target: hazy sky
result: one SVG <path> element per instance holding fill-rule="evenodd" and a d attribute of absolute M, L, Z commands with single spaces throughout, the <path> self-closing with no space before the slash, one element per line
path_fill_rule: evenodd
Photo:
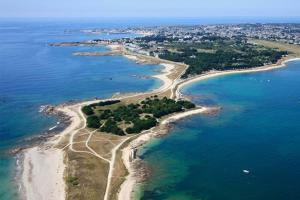
<path fill-rule="evenodd" d="M 290 17 L 300 16 L 300 0 L 0 0 L 0 17 L 193 17 L 244 16 Z"/>

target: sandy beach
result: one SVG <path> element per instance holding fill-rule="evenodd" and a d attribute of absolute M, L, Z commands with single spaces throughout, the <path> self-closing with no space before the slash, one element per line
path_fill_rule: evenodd
<path fill-rule="evenodd" d="M 132 156 L 132 152 L 136 149 L 140 148 L 141 146 L 149 141 L 158 134 L 157 133 L 157 132 L 150 130 L 142 134 L 136 139 L 131 142 L 127 147 L 122 150 L 122 158 L 124 162 L 124 164 L 127 169 L 129 174 L 124 182 L 121 186 L 118 196 L 118 200 L 128 200 L 132 199 L 132 194 L 134 190 L 135 185 L 137 184 L 137 180 L 135 176 L 134 177 L 135 171 L 131 164 L 133 159 Z M 170 123 L 183 118 L 197 114 L 204 113 L 210 111 L 210 108 L 202 107 L 200 107 L 195 109 L 181 113 L 176 114 L 172 115 L 161 121 L 159 126 L 160 126 L 162 130 L 164 125 L 165 126 L 169 124 Z"/>
<path fill-rule="evenodd" d="M 287 66 L 286 63 L 293 61 L 295 61 L 300 60 L 300 58 L 293 58 L 289 59 L 287 58 L 283 58 L 276 64 L 253 68 L 249 69 L 242 70 L 238 70 L 218 71 L 211 71 L 201 75 L 196 76 L 186 80 L 181 81 L 183 82 L 178 83 L 176 91 L 176 97 L 179 98 L 183 95 L 180 93 L 181 89 L 185 86 L 193 83 L 196 82 L 220 76 L 231 75 L 231 74 L 250 73 L 260 72 L 278 69 Z"/>
<path fill-rule="evenodd" d="M 24 156 L 23 165 L 22 181 L 21 179 L 25 197 L 23 198 L 30 200 L 61 200 L 65 199 L 65 189 L 64 172 L 65 168 L 64 159 L 64 151 L 61 149 L 55 147 L 66 135 L 71 134 L 83 123 L 82 119 L 78 113 L 78 107 L 80 111 L 81 106 L 88 104 L 94 103 L 96 101 L 89 101 L 78 104 L 67 106 L 59 106 L 57 110 L 72 118 L 71 119 L 71 124 L 64 130 L 59 134 L 52 138 L 50 140 L 38 147 L 29 148 L 23 152 Z"/>
<path fill-rule="evenodd" d="M 35 200 L 65 200 L 65 185 L 63 177 L 65 166 L 63 162 L 64 159 L 62 151 L 54 148 L 45 149 L 36 147 L 26 150 L 24 157 L 24 166 L 22 179 L 24 187 L 26 199 Z"/>
<path fill-rule="evenodd" d="M 170 88 L 174 82 L 174 80 L 170 80 L 172 79 L 168 78 L 168 75 L 170 75 L 172 71 L 175 67 L 173 64 L 163 63 L 160 65 L 164 67 L 164 68 L 161 73 L 161 74 L 153 76 L 154 77 L 163 81 L 164 82 L 160 88 L 160 91 L 165 91 L 169 89 L 170 89 Z"/>
<path fill-rule="evenodd" d="M 65 189 L 64 172 L 65 168 L 64 159 L 64 148 L 60 149 L 55 146 L 67 137 L 70 141 L 66 147 L 73 144 L 72 141 L 73 136 L 80 130 L 86 128 L 86 121 L 81 111 L 81 107 L 92 103 L 98 102 L 101 100 L 94 100 L 80 103 L 73 105 L 62 105 L 57 107 L 57 110 L 63 113 L 71 118 L 71 123 L 66 129 L 56 136 L 40 147 L 35 147 L 25 150 L 24 155 L 22 180 L 22 184 L 24 187 L 25 199 L 32 200 L 61 200 L 66 198 Z M 153 76 L 163 81 L 163 85 L 154 91 L 145 93 L 143 94 L 161 93 L 171 89 L 171 97 L 178 98 L 182 96 L 180 90 L 185 86 L 194 82 L 203 80 L 218 76 L 239 73 L 249 73 L 270 70 L 284 67 L 286 62 L 300 59 L 283 59 L 276 65 L 267 66 L 244 70 L 234 70 L 222 72 L 216 71 L 211 72 L 182 81 L 179 77 L 172 79 L 169 76 L 176 66 L 175 64 L 170 64 L 168 61 L 160 63 L 164 68 L 161 74 Z M 136 139 L 131 142 L 128 146 L 123 149 L 122 159 L 129 173 L 122 185 L 119 191 L 118 198 L 120 200 L 130 200 L 132 193 L 136 184 L 136 179 L 134 176 L 134 170 L 131 165 L 131 159 L 132 149 L 140 147 L 140 144 L 149 141 L 156 133 L 150 130 L 142 134 Z M 163 126 L 171 122 L 193 115 L 207 112 L 209 108 L 201 107 L 196 109 L 170 116 L 159 123 Z M 126 55 L 128 59 L 136 60 L 138 59 L 135 55 Z M 127 98 L 142 95 L 141 93 L 129 96 L 125 96 L 119 99 Z M 111 46 L 112 49 L 118 49 L 120 46 Z"/>
<path fill-rule="evenodd" d="M 122 158 L 127 169 L 129 174 L 124 182 L 121 186 L 118 197 L 118 200 L 132 200 L 132 194 L 137 183 L 137 179 L 134 175 L 134 169 L 131 163 L 132 158 L 131 157 L 133 148 L 140 148 L 141 144 L 144 144 L 150 140 L 156 134 L 150 131 L 149 131 L 136 139 L 130 143 L 127 147 L 123 149 L 123 153 Z M 243 73 L 251 73 L 272 70 L 280 68 L 285 67 L 287 62 L 293 61 L 300 60 L 300 58 L 294 58 L 292 59 L 284 59 L 280 60 L 277 64 L 266 66 L 249 69 L 243 70 L 234 70 L 219 72 L 221 71 L 214 71 L 185 80 L 177 83 L 175 87 L 176 87 L 175 94 L 175 98 L 179 98 L 183 96 L 180 91 L 183 87 L 196 82 L 219 76 L 234 74 Z M 203 107 L 198 109 L 189 111 L 182 113 L 176 114 L 169 117 L 160 122 L 161 125 L 167 125 L 167 124 L 186 117 L 197 114 L 202 113 L 209 112 L 210 108 Z"/>
<path fill-rule="evenodd" d="M 52 138 L 44 144 L 43 144 L 41 148 L 35 147 L 28 149 L 24 152 L 22 183 L 24 189 L 25 199 L 32 200 L 60 200 L 65 198 L 65 189 L 64 172 L 65 166 L 63 157 L 64 153 L 63 149 L 59 149 L 54 146 L 58 145 L 65 137 L 69 137 L 71 142 L 74 135 L 80 129 L 85 128 L 85 118 L 81 111 L 81 106 L 92 104 L 101 100 L 93 100 L 71 105 L 61 105 L 56 108 L 56 110 L 63 113 L 67 116 L 71 118 L 71 124 L 63 131 Z M 163 92 L 171 86 L 173 82 L 168 76 L 174 68 L 174 65 L 166 64 L 162 64 L 164 68 L 161 74 L 154 77 L 163 80 L 163 84 L 153 92 Z M 142 94 L 136 94 L 129 96 L 125 96 L 119 99 L 133 97 Z M 51 173 L 51 177 L 47 175 Z"/>

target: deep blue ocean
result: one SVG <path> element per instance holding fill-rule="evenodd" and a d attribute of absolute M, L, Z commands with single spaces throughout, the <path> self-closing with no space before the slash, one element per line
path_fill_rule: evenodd
<path fill-rule="evenodd" d="M 191 96 L 195 102 L 201 105 L 221 106 L 222 110 L 216 115 L 198 115 L 175 123 L 169 135 L 151 142 L 139 153 L 152 171 L 152 176 L 140 189 L 136 196 L 144 200 L 160 200 L 164 199 L 177 200 L 264 200 L 268 199 L 277 200 L 295 200 L 300 199 L 300 104 L 300 61 L 288 63 L 288 67 L 272 71 L 247 74 L 238 74 L 214 78 L 187 86 L 183 91 L 187 95 Z M 244 173 L 243 170 L 249 170 L 249 174 Z"/>
<path fill-rule="evenodd" d="M 224 108 L 217 116 L 196 116 L 176 123 L 170 135 L 149 143 L 141 153 L 142 157 L 153 170 L 153 177 L 142 187 L 142 199 L 167 199 L 236 200 L 282 199 L 291 200 L 300 199 L 297 189 L 300 185 L 300 156 L 299 120 L 300 92 L 299 87 L 300 63 L 292 62 L 288 68 L 262 73 L 227 76 L 197 83 L 185 89 L 185 93 L 192 96 L 194 101 L 200 104 L 219 105 Z M 71 54 L 80 51 L 106 51 L 106 47 L 52 47 L 47 44 L 54 42 L 78 41 L 103 38 L 137 37 L 133 34 L 94 35 L 81 33 L 75 30 L 94 28 L 117 28 L 122 27 L 185 24 L 260 22 L 271 21 L 267 19 L 250 19 L 246 18 L 234 19 L 154 19 L 69 20 L 31 19 L 0 19 L 0 183 L 0 200 L 13 200 L 18 198 L 18 186 L 15 181 L 16 159 L 6 154 L 7 150 L 25 143 L 26 138 L 43 133 L 56 124 L 57 119 L 38 112 L 41 105 L 62 103 L 72 100 L 84 100 L 96 97 L 105 98 L 119 92 L 136 92 L 155 89 L 160 85 L 160 81 L 153 79 L 140 80 L 132 75 L 151 75 L 157 73 L 161 66 L 153 65 L 139 65 L 121 56 L 103 57 L 76 57 Z M 271 19 L 272 23 L 286 21 L 281 19 Z M 246 175 L 241 172 L 245 169 L 250 170 L 250 174 Z M 287 21 L 291 22 L 300 21 L 295 18 Z"/>

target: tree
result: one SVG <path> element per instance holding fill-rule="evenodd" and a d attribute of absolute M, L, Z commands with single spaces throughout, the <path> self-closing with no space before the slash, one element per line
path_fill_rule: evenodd
<path fill-rule="evenodd" d="M 105 123 L 104 126 L 102 126 L 100 130 L 104 132 L 116 134 L 114 135 L 121 135 L 119 136 L 125 135 L 124 131 L 118 127 L 117 123 L 112 119 L 108 119 Z"/>
<path fill-rule="evenodd" d="M 176 102 L 181 105 L 186 109 L 191 109 L 196 107 L 194 103 L 188 101 L 183 100 Z"/>
<path fill-rule="evenodd" d="M 98 117 L 96 116 L 89 116 L 87 119 L 87 127 L 90 128 L 94 128 L 96 129 L 100 127 L 101 125 L 101 124 Z"/>
<path fill-rule="evenodd" d="M 86 115 L 93 115 L 94 113 L 93 109 L 89 106 L 85 106 L 82 108 L 82 112 Z"/>

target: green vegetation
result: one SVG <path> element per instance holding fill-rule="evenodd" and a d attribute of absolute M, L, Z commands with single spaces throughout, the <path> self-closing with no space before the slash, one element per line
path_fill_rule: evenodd
<path fill-rule="evenodd" d="M 269 48 L 278 49 L 282 51 L 287 51 L 291 57 L 300 57 L 300 45 L 289 44 L 281 42 L 270 41 L 264 40 L 259 40 L 251 39 L 250 42 L 253 43 L 264 46 Z"/>
<path fill-rule="evenodd" d="M 111 104 L 100 104 L 104 106 L 99 106 L 99 103 L 90 105 L 84 110 L 92 110 L 94 114 L 87 117 L 87 127 L 92 128 L 98 129 L 102 132 L 111 133 L 117 135 L 123 135 L 128 134 L 139 133 L 144 130 L 147 130 L 157 125 L 158 119 L 162 117 L 176 112 L 180 112 L 189 109 L 195 108 L 194 104 L 188 101 L 176 101 L 165 97 L 160 99 L 156 96 L 152 96 L 154 97 L 147 98 L 137 104 L 131 104 L 125 105 L 119 101 L 114 103 L 115 104 L 112 108 Z"/>
<path fill-rule="evenodd" d="M 159 118 L 166 115 L 176 112 L 179 112 L 184 110 L 185 109 L 190 109 L 195 107 L 196 106 L 192 103 L 187 101 L 180 101 L 176 102 L 175 100 L 169 99 L 165 97 L 163 99 L 153 98 L 148 98 L 145 100 L 141 102 L 143 111 L 145 113 L 149 113 L 153 115 L 154 117 Z M 192 105 L 192 106 L 188 108 L 184 106 L 189 105 L 187 104 Z"/>
<path fill-rule="evenodd" d="M 68 178 L 67 176 L 66 182 L 71 185 L 74 186 L 80 185 L 79 184 L 79 182 L 77 177 L 69 176 Z"/>
<path fill-rule="evenodd" d="M 82 112 L 86 115 L 93 115 L 94 113 L 93 109 L 89 106 L 85 106 L 82 108 Z"/>
<path fill-rule="evenodd" d="M 181 105 L 186 109 L 190 109 L 195 108 L 195 104 L 192 103 L 188 101 L 184 101 L 183 100 L 176 102 Z"/>
<path fill-rule="evenodd" d="M 101 127 L 100 131 L 114 134 L 117 135 L 121 135 L 119 136 L 125 135 L 124 131 L 118 127 L 117 122 L 110 118 L 105 122 L 104 126 Z"/>
<path fill-rule="evenodd" d="M 146 119 L 140 119 L 138 118 L 133 121 L 133 127 L 128 127 L 126 130 L 127 133 L 130 134 L 135 133 L 139 133 L 143 131 L 143 130 L 147 130 L 157 125 L 157 120 L 155 118 L 148 115 L 147 114 Z"/>
<path fill-rule="evenodd" d="M 92 128 L 99 128 L 101 125 L 99 120 L 97 116 L 88 116 L 87 121 L 87 127 Z"/>
<path fill-rule="evenodd" d="M 116 104 L 120 102 L 120 100 L 109 100 L 107 101 L 101 101 L 97 103 L 93 104 L 90 105 L 93 107 L 100 106 L 104 106 Z"/>
<path fill-rule="evenodd" d="M 155 42 L 167 41 L 167 43 L 162 43 L 163 50 L 157 52 L 160 58 L 177 62 L 182 62 L 190 66 L 182 78 L 186 78 L 191 75 L 200 74 L 212 70 L 221 70 L 242 69 L 262 66 L 268 64 L 275 64 L 282 56 L 287 55 L 288 52 L 248 43 L 246 39 L 241 37 L 231 38 L 212 36 L 206 36 L 202 37 L 201 42 L 195 43 L 190 43 L 183 41 L 180 42 L 172 39 L 155 36 L 158 38 L 148 38 L 140 39 L 144 42 L 150 40 L 158 40 Z"/>
<path fill-rule="evenodd" d="M 97 107 L 98 106 L 106 106 L 116 104 L 120 102 L 120 100 L 110 100 L 106 101 L 101 101 L 97 103 L 92 104 L 88 106 L 84 106 L 82 109 L 82 112 L 86 115 L 88 116 L 93 115 L 95 114 L 93 110 L 93 108 Z"/>

